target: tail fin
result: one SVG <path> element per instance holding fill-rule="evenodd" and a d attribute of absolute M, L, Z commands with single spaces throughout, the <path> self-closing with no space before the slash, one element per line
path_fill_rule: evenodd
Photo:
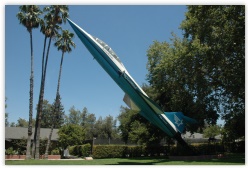
<path fill-rule="evenodd" d="M 186 116 L 184 116 L 182 112 L 164 112 L 164 113 L 169 119 L 177 128 L 180 133 L 182 133 L 185 127 L 185 124 L 193 124 L 197 123 L 197 121 L 193 119 Z"/>

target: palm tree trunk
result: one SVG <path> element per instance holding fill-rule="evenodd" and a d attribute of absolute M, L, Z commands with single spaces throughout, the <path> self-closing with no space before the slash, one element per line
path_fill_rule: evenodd
<path fill-rule="evenodd" d="M 47 66 L 49 53 L 51 41 L 52 37 L 50 37 L 47 51 L 45 64 L 44 67 L 44 71 L 42 79 L 40 92 L 38 105 L 36 121 L 35 135 L 36 137 L 35 142 L 36 140 L 35 145 L 35 159 L 39 159 L 40 154 L 39 156 L 40 140 L 40 130 L 41 124 L 42 110 L 43 106 L 44 92 L 45 85 L 46 75 Z"/>
<path fill-rule="evenodd" d="M 54 123 L 52 123 L 51 128 L 51 129 L 48 140 L 46 145 L 45 156 L 45 157 L 43 158 L 48 159 L 48 153 L 51 141 L 51 139 L 54 127 Z"/>
<path fill-rule="evenodd" d="M 51 129 L 48 139 L 46 146 L 45 153 L 45 157 L 43 158 L 48 159 L 48 153 L 51 141 L 51 139 L 55 123 L 56 119 L 56 115 L 58 114 L 59 110 L 59 94 L 56 95 L 56 100 L 52 115 L 52 120 Z"/>
<path fill-rule="evenodd" d="M 56 96 L 56 100 L 53 116 L 51 128 L 50 134 L 47 142 L 45 153 L 45 159 L 48 159 L 48 151 L 50 146 L 51 140 L 52 135 L 56 119 L 56 115 L 60 114 L 59 113 L 59 95 L 60 83 L 62 70 L 62 66 L 64 57 L 64 52 L 62 52 L 62 56 L 61 59 L 59 72 L 58 81 Z"/>
<path fill-rule="evenodd" d="M 30 38 L 31 54 L 31 67 L 30 84 L 30 91 L 29 108 L 29 117 L 28 134 L 26 150 L 26 159 L 30 159 L 31 157 L 30 153 L 31 143 L 32 128 L 32 124 L 33 108 L 33 95 L 34 79 L 34 75 L 33 71 L 34 73 L 33 64 L 33 50 L 32 33 L 32 29 L 30 32 Z"/>
<path fill-rule="evenodd" d="M 57 94 L 59 94 L 60 84 L 61 77 L 62 69 L 63 62 L 64 56 L 64 52 L 62 52 L 62 55 L 60 65 L 59 75 L 58 80 L 57 90 Z"/>
<path fill-rule="evenodd" d="M 47 36 L 45 35 L 44 43 L 43 52 L 42 65 L 42 77 L 41 82 L 42 82 L 44 75 L 44 66 L 45 52 L 46 44 L 47 40 Z"/>
<path fill-rule="evenodd" d="M 45 34 L 44 45 L 43 49 L 42 64 L 42 70 L 41 81 L 40 88 L 39 99 L 38 106 L 40 106 L 39 101 L 40 103 L 40 97 L 42 86 L 43 79 L 44 73 L 44 67 L 45 63 L 44 65 L 45 53 L 47 38 L 47 37 Z M 32 158 L 35 158 L 35 149 L 36 151 L 35 147 L 36 149 L 35 145 L 36 147 L 36 143 L 37 129 L 36 131 L 37 127 L 37 123 L 35 126 L 35 131 L 33 143 L 32 150 Z M 39 115 L 36 115 L 36 120 L 38 119 L 37 116 Z M 38 111 L 38 108 L 37 109 Z"/>

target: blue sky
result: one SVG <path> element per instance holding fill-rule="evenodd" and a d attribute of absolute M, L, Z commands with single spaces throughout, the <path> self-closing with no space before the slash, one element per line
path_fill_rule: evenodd
<path fill-rule="evenodd" d="M 154 40 L 161 41 L 170 41 L 172 31 L 180 37 L 182 36 L 182 31 L 178 29 L 180 24 L 185 18 L 186 6 L 172 5 L 150 6 L 112 6 L 108 5 L 104 6 L 99 5 L 93 6 L 69 5 L 69 18 L 89 33 L 99 38 L 108 44 L 117 54 L 131 75 L 139 85 L 147 83 L 146 78 L 147 71 L 146 67 L 147 59 L 147 50 Z M 86 106 L 90 113 L 94 113 L 98 119 L 99 115 L 103 117 L 110 115 L 116 118 L 119 114 L 121 105 L 125 106 L 122 100 L 124 93 L 94 59 L 76 35 L 73 40 L 77 47 L 70 53 L 65 54 L 63 66 L 60 92 L 66 115 L 71 106 L 75 106 L 75 108 L 81 110 Z M 25 27 L 20 24 L 15 15 L 19 12 L 18 6 L 8 5 L 5 8 L 5 95 L 8 99 L 6 112 L 9 113 L 9 122 L 16 122 L 19 117 L 28 120 L 29 106 L 29 87 L 30 65 L 30 48 L 29 35 Z M 61 52 L 57 51 L 55 47 L 51 45 L 45 88 L 45 99 L 52 103 L 55 97 Z M 33 32 L 34 60 L 34 73 L 35 77 L 34 92 L 34 108 L 33 115 L 37 114 L 35 108 L 38 100 L 41 72 L 41 64 L 44 36 L 36 28 Z M 62 29 L 68 29 L 73 32 L 68 23 L 62 25 Z"/>

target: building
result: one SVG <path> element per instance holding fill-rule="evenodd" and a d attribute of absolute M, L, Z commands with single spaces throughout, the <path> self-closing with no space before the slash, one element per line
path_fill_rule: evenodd
<path fill-rule="evenodd" d="M 208 138 L 204 138 L 203 135 L 204 134 L 199 133 L 195 133 L 187 132 L 184 134 L 182 134 L 182 138 L 188 143 L 206 143 L 210 141 L 212 139 Z M 213 142 L 217 141 L 215 142 L 221 141 L 221 135 L 214 136 L 216 137 L 212 140 Z"/>
<path fill-rule="evenodd" d="M 20 127 L 5 127 L 5 149 L 6 149 L 12 146 L 12 141 L 16 140 L 27 139 L 28 135 L 28 128 Z M 40 134 L 40 138 L 43 139 L 48 138 L 51 130 L 50 128 L 41 128 Z M 52 134 L 51 141 L 58 141 L 58 129 L 54 129 Z M 32 135 L 31 139 L 33 140 L 34 138 L 34 134 L 35 128 L 32 128 Z"/>

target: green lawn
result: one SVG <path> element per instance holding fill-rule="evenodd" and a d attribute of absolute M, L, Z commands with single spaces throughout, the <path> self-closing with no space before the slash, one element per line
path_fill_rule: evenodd
<path fill-rule="evenodd" d="M 204 160 L 194 161 L 173 161 L 168 159 L 158 158 L 119 158 L 101 159 L 97 159 L 86 161 L 88 160 L 6 160 L 5 163 L 7 165 L 245 165 L 245 155 L 241 154 L 242 155 L 238 155 L 225 158 L 217 159 Z"/>

